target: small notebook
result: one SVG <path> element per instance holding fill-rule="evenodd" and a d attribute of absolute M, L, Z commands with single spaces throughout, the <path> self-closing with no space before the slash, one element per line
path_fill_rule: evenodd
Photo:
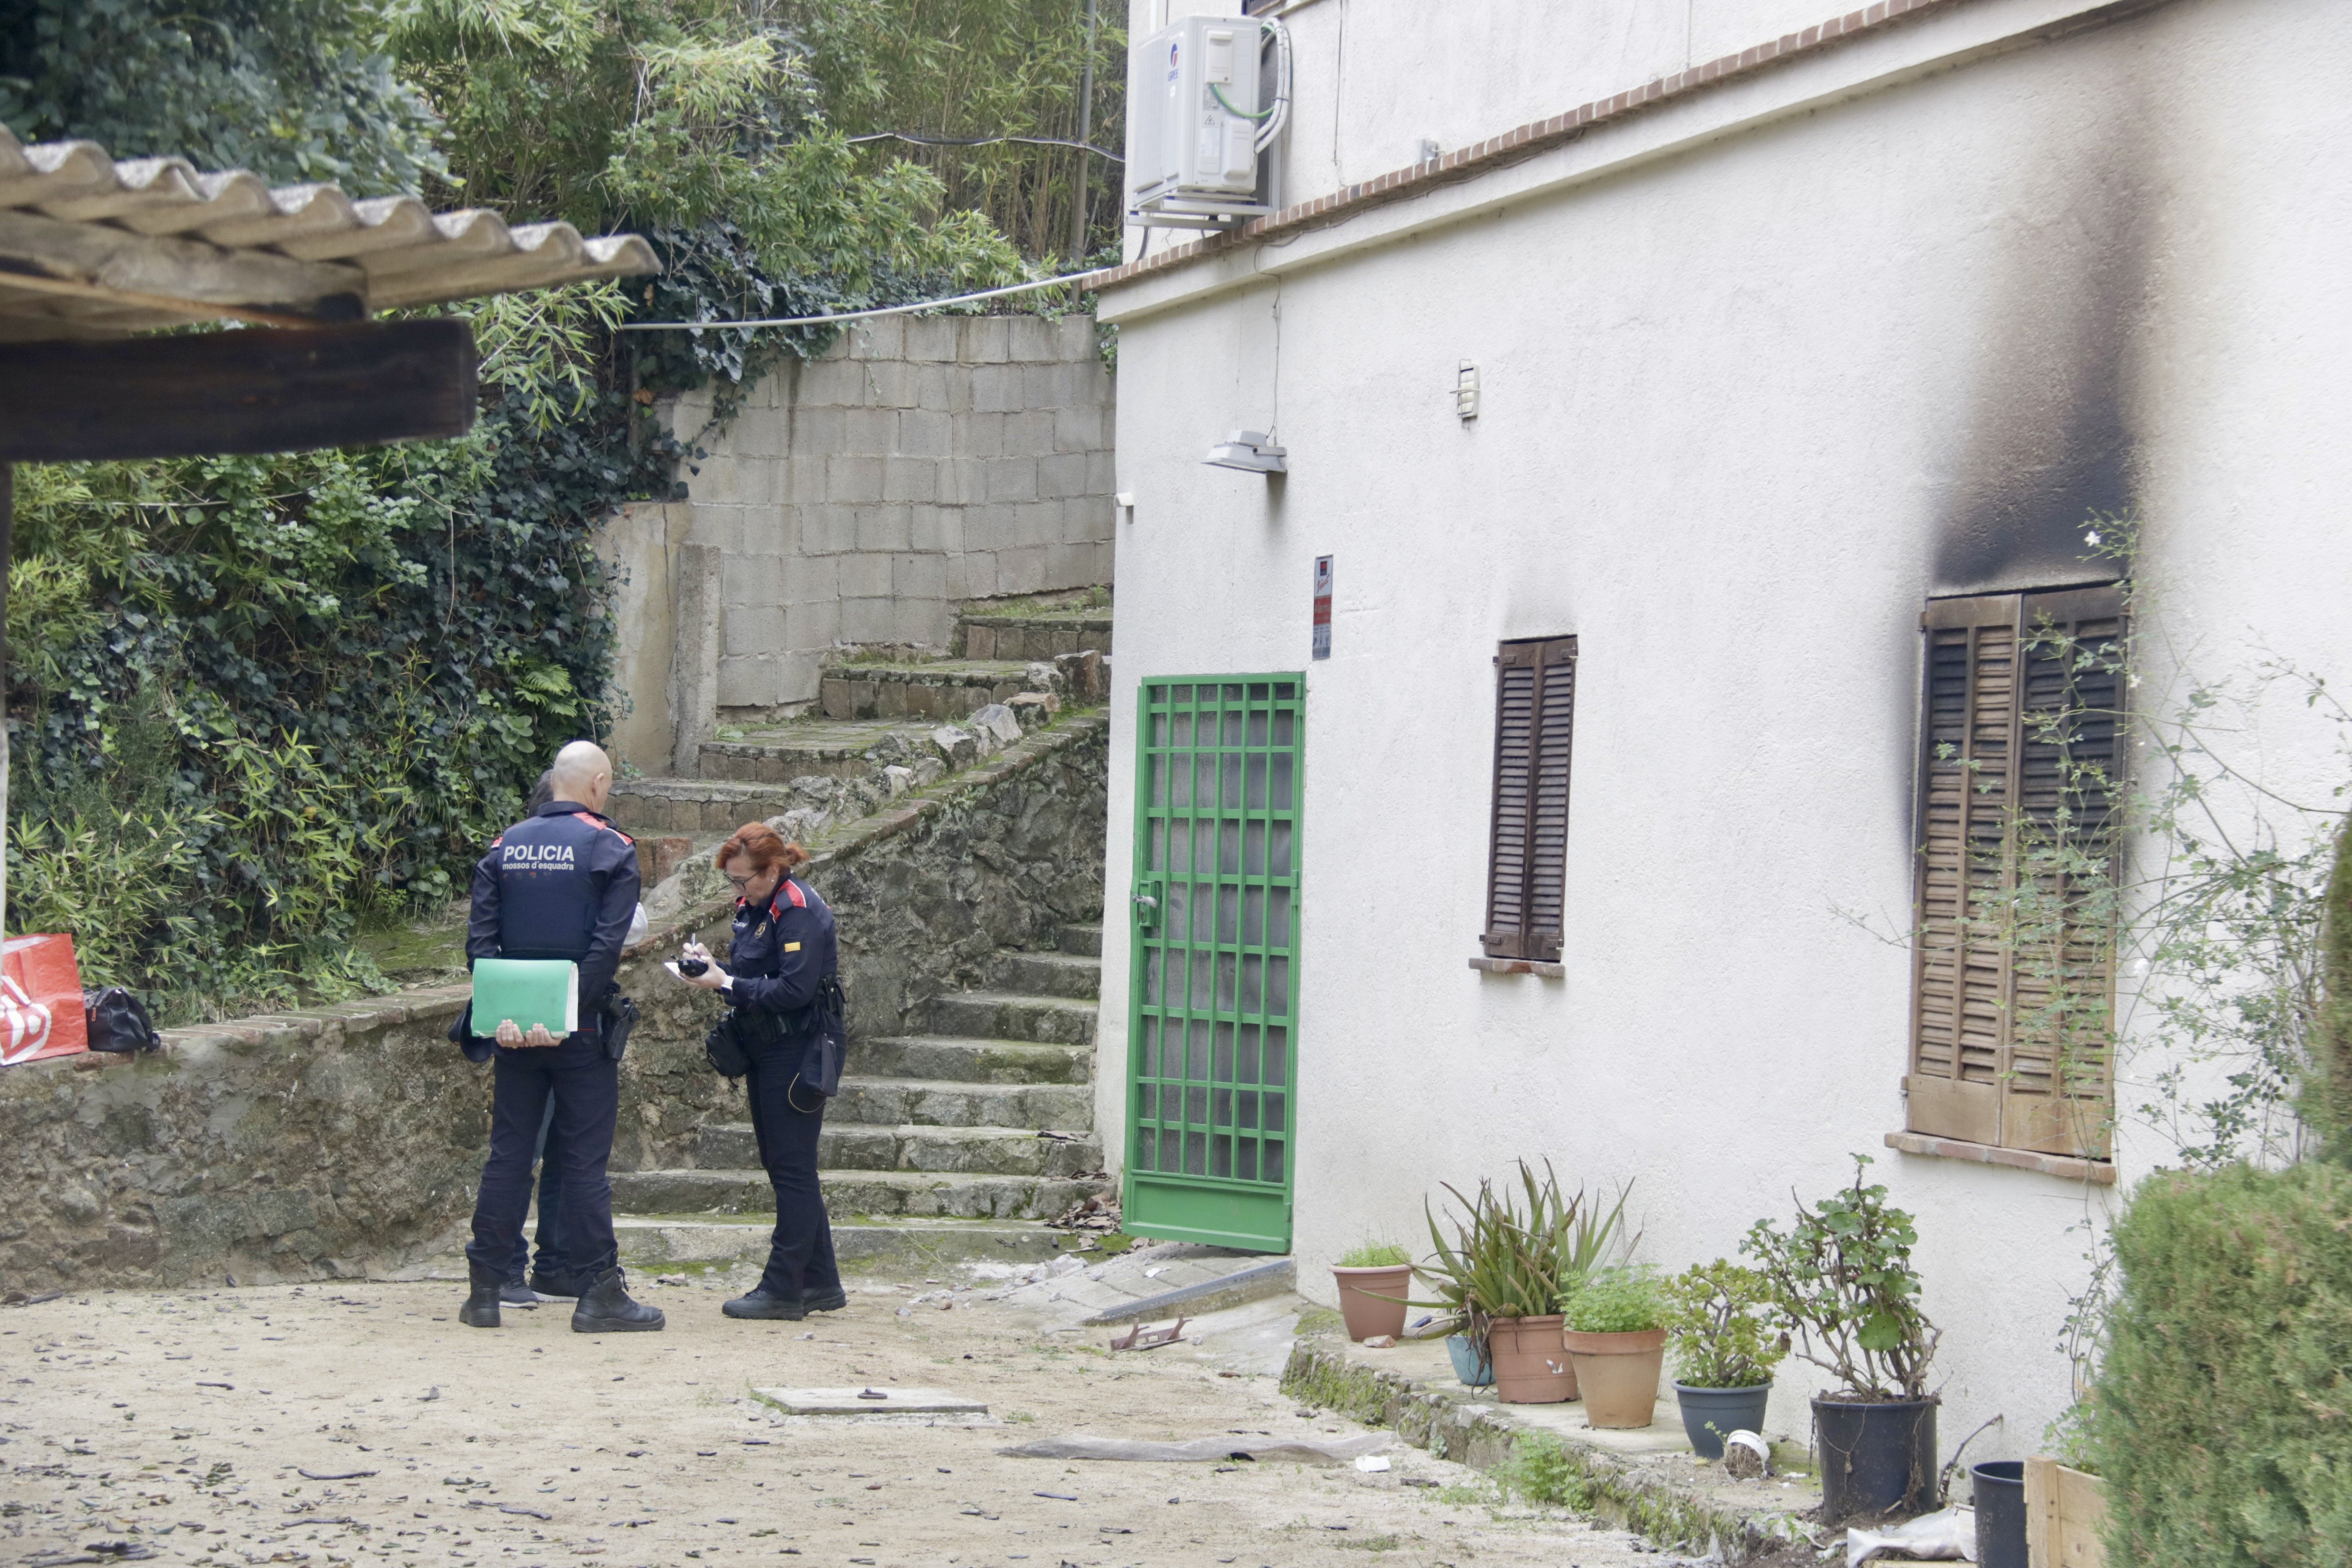
<path fill-rule="evenodd" d="M 501 1021 L 510 1019 L 527 1033 L 536 1023 L 560 1038 L 578 1030 L 578 967 L 573 961 L 482 958 L 474 960 L 471 1032 L 481 1039 L 494 1036 Z"/>

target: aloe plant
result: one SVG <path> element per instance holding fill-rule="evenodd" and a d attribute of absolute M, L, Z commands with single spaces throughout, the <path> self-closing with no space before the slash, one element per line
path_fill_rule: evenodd
<path fill-rule="evenodd" d="M 1482 1180 L 1475 1198 L 1446 1184 L 1444 1188 L 1465 1212 L 1452 1222 L 1451 1243 L 1426 1201 L 1424 1207 L 1434 1251 L 1415 1271 L 1434 1290 L 1435 1299 L 1408 1302 L 1445 1312 L 1447 1331 L 1467 1333 L 1483 1351 L 1491 1319 L 1545 1316 L 1556 1311 L 1592 1270 L 1630 1250 L 1638 1238 L 1624 1235 L 1623 1212 L 1631 1184 L 1620 1190 L 1613 1207 L 1604 1213 L 1581 1189 L 1565 1196 L 1549 1162 L 1540 1179 L 1522 1159 L 1518 1177 L 1526 1197 L 1524 1209 L 1507 1187 L 1498 1194 L 1491 1181 Z"/>

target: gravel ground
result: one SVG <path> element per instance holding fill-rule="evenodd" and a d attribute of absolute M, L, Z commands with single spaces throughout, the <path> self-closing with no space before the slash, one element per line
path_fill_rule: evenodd
<path fill-rule="evenodd" d="M 1162 1440 L 1230 1433 L 1319 1438 L 1360 1434 L 1355 1424 L 1296 1406 L 1264 1372 L 1217 1364 L 1213 1317 L 1208 1344 L 1111 1354 L 1106 1330 L 1080 1330 L 972 1289 L 856 1282 L 848 1309 L 799 1324 L 736 1322 L 720 1316 L 719 1281 L 635 1288 L 670 1315 L 660 1334 L 572 1334 L 567 1302 L 508 1312 L 499 1332 L 457 1325 L 460 1285 L 341 1282 L 183 1293 L 106 1292 L 0 1311 L 0 1563 L 151 1562 L 203 1564 L 419 1563 L 676 1564 L 694 1561 L 1118 1568 L 1128 1565 L 1542 1564 L 1546 1568 L 1624 1568 L 1681 1560 L 1566 1512 L 1502 1506 L 1483 1477 L 1400 1444 L 1381 1474 L 1275 1461 L 1231 1464 L 1077 1463 L 1003 1457 L 1005 1445 L 1070 1433 Z M 751 1395 L 755 1386 L 940 1387 L 989 1403 L 986 1418 L 783 1417 Z M 1256 1353 L 1232 1364 L 1265 1367 L 1268 1312 L 1231 1314 L 1257 1327 Z"/>

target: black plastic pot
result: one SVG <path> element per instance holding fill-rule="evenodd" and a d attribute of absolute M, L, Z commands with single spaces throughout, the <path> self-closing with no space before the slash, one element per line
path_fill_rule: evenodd
<path fill-rule="evenodd" d="M 1723 1458 L 1725 1438 L 1733 1431 L 1747 1430 L 1761 1434 L 1771 1384 L 1733 1388 L 1701 1388 L 1676 1383 L 1675 1386 L 1687 1439 L 1697 1458 L 1712 1460 Z"/>
<path fill-rule="evenodd" d="M 1980 1568 L 2028 1568 L 2027 1518 L 2022 1460 L 1980 1462 L 1972 1467 L 1978 1563 Z"/>
<path fill-rule="evenodd" d="M 1858 1403 L 1816 1398 L 1812 1402 L 1816 1448 L 1822 1469 L 1823 1522 L 1834 1525 L 1849 1520 L 1922 1513 L 1933 1510 L 1937 1492 L 1937 1399 Z"/>

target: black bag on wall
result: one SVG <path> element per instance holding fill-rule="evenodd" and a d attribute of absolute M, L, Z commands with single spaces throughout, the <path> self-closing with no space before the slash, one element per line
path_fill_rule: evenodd
<path fill-rule="evenodd" d="M 136 996 L 121 987 L 110 987 L 83 993 L 90 1051 L 124 1053 L 161 1051 L 163 1044 L 145 1006 Z"/>

